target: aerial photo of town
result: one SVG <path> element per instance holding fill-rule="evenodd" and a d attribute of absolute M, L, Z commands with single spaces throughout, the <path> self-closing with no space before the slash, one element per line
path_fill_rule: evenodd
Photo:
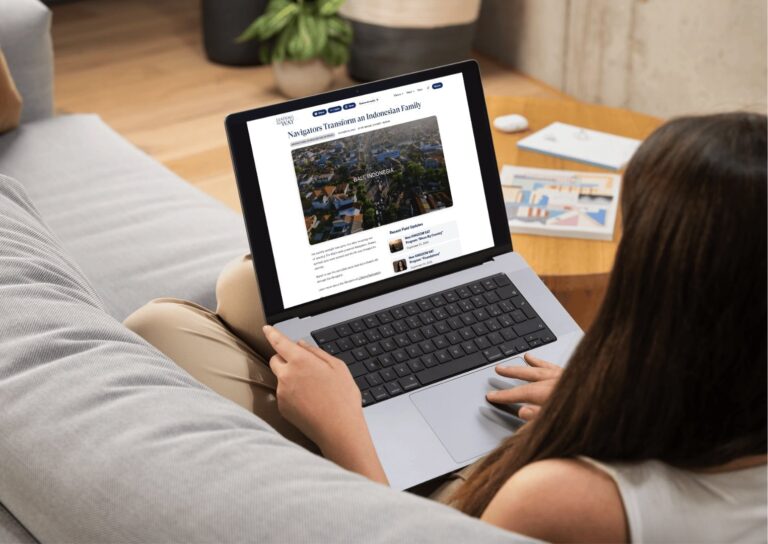
<path fill-rule="evenodd" d="M 309 243 L 316 244 L 380 226 L 453 206 L 436 116 L 433 116 L 294 150 L 293 157 Z"/>

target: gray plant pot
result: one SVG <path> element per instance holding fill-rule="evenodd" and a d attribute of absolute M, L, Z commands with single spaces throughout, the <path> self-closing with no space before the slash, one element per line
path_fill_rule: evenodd
<path fill-rule="evenodd" d="M 227 65 L 253 65 L 260 64 L 259 57 L 259 42 L 253 41 L 238 44 L 235 40 L 249 25 L 256 18 L 264 13 L 268 0 L 201 0 L 201 15 L 204 46 L 207 57 L 214 62 Z"/>

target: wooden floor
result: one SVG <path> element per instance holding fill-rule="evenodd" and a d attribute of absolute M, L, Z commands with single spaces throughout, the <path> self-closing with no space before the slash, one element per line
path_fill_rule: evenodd
<path fill-rule="evenodd" d="M 56 104 L 58 112 L 91 112 L 99 114 L 115 130 L 185 179 L 235 209 L 239 207 L 223 126 L 223 119 L 229 113 L 280 101 L 269 67 L 233 68 L 207 62 L 202 47 L 198 0 L 78 0 L 53 7 L 53 29 L 56 69 Z M 562 97 L 557 91 L 480 57 L 486 94 L 550 97 Z M 337 88 L 354 83 L 340 69 L 336 83 Z"/>

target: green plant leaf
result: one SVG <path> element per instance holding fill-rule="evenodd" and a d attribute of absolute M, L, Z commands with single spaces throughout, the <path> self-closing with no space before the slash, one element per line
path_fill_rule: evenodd
<path fill-rule="evenodd" d="M 348 21 L 339 17 L 330 17 L 323 19 L 328 29 L 328 36 L 337 40 L 345 44 L 349 44 L 352 42 L 353 34 L 352 24 Z"/>
<path fill-rule="evenodd" d="M 329 39 L 324 49 L 321 54 L 321 58 L 330 66 L 338 66 L 347 63 L 349 59 L 349 50 L 346 44 L 344 44 L 334 39 Z"/>
<path fill-rule="evenodd" d="M 279 12 L 287 6 L 292 5 L 296 5 L 296 2 L 293 0 L 270 0 L 266 8 L 264 13 L 267 14 L 273 15 Z"/>
<path fill-rule="evenodd" d="M 296 3 L 292 0 L 269 0 L 265 11 L 277 11 L 282 8 L 286 5 L 292 3 Z"/>
<path fill-rule="evenodd" d="M 288 26 L 277 36 L 274 47 L 272 50 L 272 62 L 283 62 L 288 56 L 287 47 L 288 41 L 295 32 L 295 20 L 290 22 Z"/>
<path fill-rule="evenodd" d="M 236 38 L 236 42 L 240 43 L 251 40 L 260 38 L 262 32 L 263 22 L 261 18 L 257 18 Z"/>
<path fill-rule="evenodd" d="M 315 44 L 315 49 L 314 56 L 319 56 L 320 52 L 325 48 L 329 37 L 328 26 L 327 27 L 328 18 L 314 16 L 312 19 L 314 23 L 312 30 L 314 34 Z"/>
<path fill-rule="evenodd" d="M 299 9 L 297 5 L 293 3 L 289 3 L 272 14 L 267 23 L 265 23 L 266 29 L 261 39 L 268 39 L 287 27 L 287 25 L 299 14 Z"/>
<path fill-rule="evenodd" d="M 306 24 L 310 39 L 310 47 L 309 58 L 317 58 L 327 43 L 327 34 L 324 22 L 324 18 L 318 16 L 314 14 L 308 14 L 306 18 Z"/>
<path fill-rule="evenodd" d="M 296 19 L 296 30 L 294 35 L 289 38 L 288 45 L 288 53 L 291 58 L 299 61 L 308 60 L 312 54 L 312 38 L 308 27 L 307 14 L 303 10 Z"/>
<path fill-rule="evenodd" d="M 345 0 L 317 0 L 317 9 L 319 14 L 323 16 L 329 16 L 333 15 L 338 12 L 341 6 L 344 4 Z"/>
<path fill-rule="evenodd" d="M 285 2 L 282 0 L 278 0 L 280 6 L 266 11 L 265 14 L 256 19 L 235 41 L 242 42 L 254 39 L 263 41 L 268 39 L 275 35 L 287 27 L 287 25 L 299 14 L 299 8 L 297 4 L 290 2 Z"/>
<path fill-rule="evenodd" d="M 273 45 L 267 42 L 265 42 L 260 45 L 259 50 L 259 58 L 261 63 L 265 65 L 271 64 L 272 60 L 272 53 Z"/>

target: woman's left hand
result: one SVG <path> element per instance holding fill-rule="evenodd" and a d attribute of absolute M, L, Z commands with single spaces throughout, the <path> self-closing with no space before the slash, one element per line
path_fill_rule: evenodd
<path fill-rule="evenodd" d="M 525 420 L 531 420 L 537 417 L 543 404 L 548 400 L 562 375 L 563 369 L 557 365 L 526 353 L 524 359 L 529 366 L 512 366 L 500 365 L 496 367 L 496 373 L 505 377 L 527 381 L 530 383 L 508 389 L 491 391 L 487 395 L 488 400 L 495 403 L 504 403 L 508 404 L 525 403 L 519 410 L 518 416 Z"/>
<path fill-rule="evenodd" d="M 363 415 L 360 391 L 345 363 L 321 350 L 302 341 L 295 343 L 272 326 L 264 326 L 264 334 L 277 353 L 270 360 L 270 367 L 278 380 L 277 393 L 278 408 L 282 415 L 318 445 L 325 456 L 338 464 L 382 483 L 387 482 L 377 456 Z"/>

